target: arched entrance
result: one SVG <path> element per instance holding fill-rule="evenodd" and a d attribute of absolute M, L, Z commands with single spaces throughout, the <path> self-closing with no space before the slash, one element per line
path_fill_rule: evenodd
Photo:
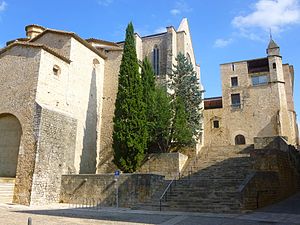
<path fill-rule="evenodd" d="M 22 132 L 22 129 L 19 120 L 14 116 L 10 114 L 0 114 L 0 177 L 16 177 L 16 172 L 18 160 L 19 149 Z"/>
<path fill-rule="evenodd" d="M 235 145 L 242 145 L 246 144 L 245 137 L 242 135 L 240 134 L 236 136 L 235 139 Z"/>

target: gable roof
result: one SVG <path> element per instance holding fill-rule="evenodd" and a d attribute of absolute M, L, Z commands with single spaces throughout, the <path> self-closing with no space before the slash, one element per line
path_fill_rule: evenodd
<path fill-rule="evenodd" d="M 90 43 L 91 42 L 102 44 L 107 45 L 119 47 L 119 45 L 118 45 L 114 42 L 112 42 L 100 39 L 93 38 L 89 38 L 85 40 Z"/>
<path fill-rule="evenodd" d="M 88 48 L 95 53 L 101 57 L 101 58 L 106 59 L 107 57 L 106 55 L 95 48 L 89 43 L 85 40 L 83 39 L 73 32 L 64 31 L 52 29 L 48 29 L 48 28 L 43 31 L 43 32 L 39 34 L 35 37 L 30 40 L 29 41 L 29 42 L 33 42 L 43 36 L 48 33 L 54 33 L 58 34 L 72 37 L 83 45 Z"/>
<path fill-rule="evenodd" d="M 36 48 L 40 48 L 57 57 L 69 64 L 70 62 L 71 64 L 71 60 L 70 60 L 58 53 L 54 50 L 42 44 L 33 43 L 25 42 L 19 42 L 17 41 L 13 43 L 0 50 L 0 55 L 7 51 L 16 46 L 22 46 Z"/>

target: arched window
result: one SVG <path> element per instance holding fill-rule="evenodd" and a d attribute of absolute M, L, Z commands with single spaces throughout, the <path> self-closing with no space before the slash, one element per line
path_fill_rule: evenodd
<path fill-rule="evenodd" d="M 276 69 L 276 63 L 273 63 L 273 69 Z"/>
<path fill-rule="evenodd" d="M 238 134 L 235 138 L 235 145 L 242 145 L 246 144 L 245 137 L 244 136 L 239 134 L 239 136 Z"/>
<path fill-rule="evenodd" d="M 155 74 L 158 75 L 159 75 L 159 49 L 157 45 L 155 45 L 153 51 L 153 69 Z"/>
<path fill-rule="evenodd" d="M 100 64 L 99 60 L 97 59 L 93 59 L 93 64 L 94 66 Z"/>
<path fill-rule="evenodd" d="M 188 52 L 186 55 L 186 57 L 188 62 L 191 63 L 191 58 Z"/>

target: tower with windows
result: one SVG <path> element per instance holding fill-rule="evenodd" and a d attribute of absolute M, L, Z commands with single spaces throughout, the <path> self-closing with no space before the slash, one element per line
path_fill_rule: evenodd
<path fill-rule="evenodd" d="M 267 57 L 227 63 L 221 65 L 222 91 L 222 97 L 211 98 L 204 100 L 205 108 L 204 112 L 205 140 L 205 145 L 210 144 L 221 146 L 232 145 L 254 144 L 254 137 L 259 137 L 282 136 L 286 137 L 289 143 L 294 145 L 298 144 L 298 131 L 294 106 L 293 92 L 294 86 L 294 71 L 292 65 L 282 63 L 282 57 L 280 54 L 280 47 L 271 38 L 267 48 Z M 215 121 L 212 118 L 218 118 L 220 126 L 214 126 Z"/>

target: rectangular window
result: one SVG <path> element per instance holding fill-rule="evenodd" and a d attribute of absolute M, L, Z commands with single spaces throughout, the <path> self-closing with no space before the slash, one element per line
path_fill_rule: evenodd
<path fill-rule="evenodd" d="M 213 123 L 213 127 L 215 128 L 219 128 L 219 121 L 218 120 L 214 120 Z"/>
<path fill-rule="evenodd" d="M 263 85 L 268 83 L 269 82 L 268 75 L 262 75 L 260 76 L 252 76 L 251 78 L 253 87 L 254 86 Z"/>
<path fill-rule="evenodd" d="M 234 87 L 238 86 L 238 77 L 231 77 L 231 86 Z"/>
<path fill-rule="evenodd" d="M 241 107 L 240 94 L 231 94 L 231 99 L 232 107 L 235 108 L 239 108 Z"/>

